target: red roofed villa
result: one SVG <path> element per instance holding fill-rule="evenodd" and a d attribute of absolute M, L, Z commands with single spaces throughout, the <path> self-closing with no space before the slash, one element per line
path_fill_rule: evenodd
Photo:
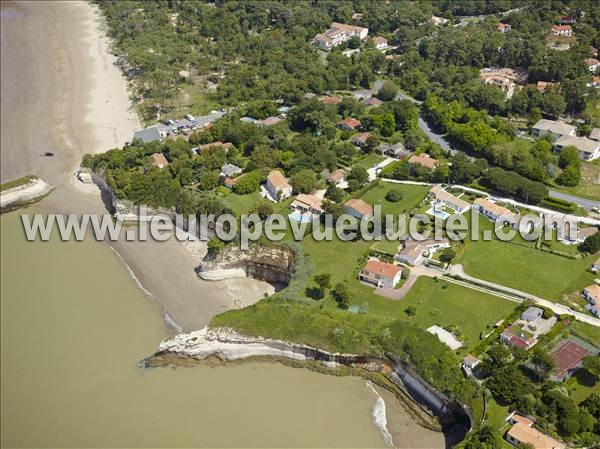
<path fill-rule="evenodd" d="M 359 275 L 359 279 L 370 284 L 374 285 L 379 288 L 394 288 L 401 278 L 401 272 L 403 267 L 396 265 L 385 263 L 375 259 L 370 259 L 360 273 Z"/>
<path fill-rule="evenodd" d="M 413 155 L 408 159 L 408 163 L 412 165 L 419 165 L 424 167 L 430 170 L 432 170 L 437 166 L 438 162 L 437 160 L 432 158 L 427 154 L 424 153 L 420 155 Z"/>
<path fill-rule="evenodd" d="M 342 120 L 341 120 L 336 123 L 336 126 L 344 130 L 351 131 L 358 129 L 361 125 L 360 121 L 354 118 L 350 117 L 347 118 Z"/>

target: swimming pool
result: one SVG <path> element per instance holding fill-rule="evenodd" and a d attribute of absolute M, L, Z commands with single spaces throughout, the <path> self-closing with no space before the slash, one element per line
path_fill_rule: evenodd
<path fill-rule="evenodd" d="M 302 214 L 298 211 L 294 211 L 288 215 L 289 219 L 300 223 L 311 222 L 312 216 L 311 214 Z"/>
<path fill-rule="evenodd" d="M 426 211 L 427 214 L 432 215 L 441 219 L 444 220 L 451 215 L 441 210 L 437 210 L 433 207 L 430 208 L 430 209 Z"/>

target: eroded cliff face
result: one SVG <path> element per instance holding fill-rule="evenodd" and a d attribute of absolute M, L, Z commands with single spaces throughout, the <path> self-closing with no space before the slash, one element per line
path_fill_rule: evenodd
<path fill-rule="evenodd" d="M 266 281 L 271 283 L 288 284 L 292 276 L 294 264 L 294 254 L 291 250 L 281 247 L 272 246 L 254 245 L 247 250 L 241 250 L 238 246 L 232 245 L 219 252 L 215 257 L 205 259 L 199 270 L 199 275 L 206 279 L 217 279 L 219 275 L 223 278 L 232 277 L 236 275 L 243 275 Z"/>

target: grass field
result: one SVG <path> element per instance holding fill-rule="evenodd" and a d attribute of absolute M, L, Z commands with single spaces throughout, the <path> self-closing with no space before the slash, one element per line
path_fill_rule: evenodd
<path fill-rule="evenodd" d="M 586 271 L 595 258 L 573 260 L 536 249 L 534 241 L 528 241 L 518 235 L 513 241 L 505 242 L 494 238 L 488 242 L 481 239 L 484 231 L 493 229 L 494 224 L 485 218 L 480 216 L 478 221 L 479 225 L 479 240 L 467 238 L 463 250 L 458 256 L 455 262 L 462 264 L 466 273 L 472 276 L 521 290 L 544 298 L 556 300 L 567 294 L 579 290 L 593 282 L 594 276 Z M 558 242 L 550 242 L 551 248 L 566 252 L 570 252 L 574 249 Z"/>
<path fill-rule="evenodd" d="M 472 276 L 518 289 L 548 299 L 558 299 L 563 295 L 580 289 L 593 282 L 594 275 L 586 271 L 590 263 L 590 259 L 573 260 L 534 249 L 495 240 L 490 241 L 475 241 L 467 242 L 464 252 L 458 257 L 457 262 L 462 264 L 466 273 Z"/>
<path fill-rule="evenodd" d="M 436 281 L 430 278 L 421 277 L 417 280 L 403 300 L 393 301 L 383 298 L 377 297 L 369 302 L 369 312 L 388 314 L 392 313 L 401 318 L 407 319 L 424 329 L 436 324 L 443 326 L 457 326 L 464 340 L 467 351 L 479 344 L 481 331 L 487 331 L 496 322 L 510 314 L 515 308 L 517 304 L 500 298 L 443 281 Z M 410 318 L 404 311 L 410 306 L 415 306 L 416 314 Z"/>
<path fill-rule="evenodd" d="M 364 201 L 372 205 L 379 204 L 382 209 L 382 215 L 389 214 L 398 214 L 410 211 L 420 203 L 427 194 L 429 190 L 429 186 L 420 186 L 397 184 L 387 183 L 380 180 L 374 187 L 365 193 L 362 197 Z M 392 190 L 396 190 L 402 194 L 402 199 L 397 202 L 390 202 L 385 199 L 386 194 Z"/>
<path fill-rule="evenodd" d="M 235 215 L 238 216 L 243 213 L 247 213 L 251 208 L 261 200 L 261 195 L 257 192 L 245 195 L 239 195 L 233 192 L 223 198 L 223 202 L 230 208 L 231 208 Z"/>
<path fill-rule="evenodd" d="M 355 164 L 353 165 L 357 166 L 362 167 L 366 169 L 372 168 L 372 167 L 385 159 L 385 158 L 379 155 L 374 153 L 370 153 Z"/>

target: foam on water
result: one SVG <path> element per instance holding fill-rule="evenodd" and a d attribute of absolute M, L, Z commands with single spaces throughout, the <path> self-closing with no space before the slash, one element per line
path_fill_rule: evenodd
<path fill-rule="evenodd" d="M 375 389 L 370 381 L 367 381 L 366 384 L 370 388 L 377 398 L 375 403 L 373 407 L 372 415 L 374 424 L 381 432 L 384 438 L 385 443 L 389 447 L 393 447 L 393 441 L 392 436 L 387 428 L 386 405 L 384 400 Z"/>

